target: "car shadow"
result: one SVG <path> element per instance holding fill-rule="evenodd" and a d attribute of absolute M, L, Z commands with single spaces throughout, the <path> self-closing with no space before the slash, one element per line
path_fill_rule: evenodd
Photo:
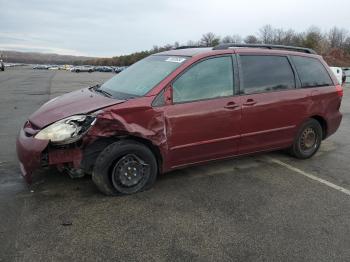
<path fill-rule="evenodd" d="M 241 171 L 255 169 L 264 164 L 260 157 L 268 155 L 287 156 L 284 150 L 270 153 L 261 153 L 248 156 L 244 156 L 214 161 L 194 166 L 184 168 L 176 170 L 159 175 L 154 188 L 157 190 L 167 190 L 167 185 L 179 182 L 196 183 L 195 180 L 207 177 L 215 177 L 228 174 L 236 174 Z M 58 197 L 75 195 L 78 197 L 103 197 L 104 195 L 100 193 L 94 184 L 89 174 L 81 178 L 76 178 L 72 179 L 66 172 L 60 172 L 55 168 L 48 168 L 38 172 L 33 175 L 33 182 L 28 187 L 29 192 L 38 195 L 49 197 Z"/>

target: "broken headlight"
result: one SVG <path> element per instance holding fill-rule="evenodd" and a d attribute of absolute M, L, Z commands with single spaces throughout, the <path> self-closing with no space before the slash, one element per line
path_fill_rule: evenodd
<path fill-rule="evenodd" d="M 50 140 L 54 144 L 67 144 L 75 142 L 81 138 L 95 122 L 95 117 L 88 115 L 76 115 L 58 121 L 48 126 L 35 135 L 36 139 L 46 140 Z"/>

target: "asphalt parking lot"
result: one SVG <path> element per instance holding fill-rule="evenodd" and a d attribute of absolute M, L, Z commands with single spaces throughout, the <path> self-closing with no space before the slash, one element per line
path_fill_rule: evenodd
<path fill-rule="evenodd" d="M 107 197 L 98 192 L 90 178 L 72 179 L 53 170 L 46 170 L 38 173 L 32 186 L 28 187 L 20 175 L 15 152 L 15 141 L 18 130 L 30 114 L 49 99 L 66 92 L 102 82 L 115 74 L 111 73 L 73 73 L 53 70 L 35 71 L 26 67 L 19 67 L 0 72 L 0 179 L 0 261 L 350 261 L 350 92 L 349 87 L 345 87 L 342 106 L 343 120 L 338 132 L 325 141 L 317 155 L 309 160 L 301 161 L 290 157 L 283 152 L 276 152 L 228 160 L 172 172 L 160 177 L 153 189 L 135 195 L 123 197 Z"/>

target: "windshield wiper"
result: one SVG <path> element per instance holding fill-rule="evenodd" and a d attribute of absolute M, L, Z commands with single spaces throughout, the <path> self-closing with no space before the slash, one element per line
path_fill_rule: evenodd
<path fill-rule="evenodd" d="M 100 85 L 96 85 L 91 87 L 95 92 L 98 92 L 106 96 L 107 97 L 112 97 L 112 94 L 100 88 Z"/>

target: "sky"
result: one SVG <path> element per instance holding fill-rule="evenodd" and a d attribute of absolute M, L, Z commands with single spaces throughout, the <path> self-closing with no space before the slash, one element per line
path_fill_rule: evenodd
<path fill-rule="evenodd" d="M 82 1 L 78 0 L 0 0 L 0 50 L 11 50 L 104 57 L 110 57 L 150 49 L 155 45 L 171 44 L 177 41 L 184 44 L 189 40 L 199 40 L 204 33 L 211 32 L 221 36 L 238 34 L 244 37 L 250 34 L 256 34 L 263 25 L 270 24 L 275 28 L 292 29 L 299 31 L 303 31 L 312 26 L 316 26 L 325 31 L 334 26 L 350 30 L 350 5 L 349 0 L 328 1 L 320 0 L 250 0 L 246 1 L 222 0 L 125 0 L 86 0 Z"/>

